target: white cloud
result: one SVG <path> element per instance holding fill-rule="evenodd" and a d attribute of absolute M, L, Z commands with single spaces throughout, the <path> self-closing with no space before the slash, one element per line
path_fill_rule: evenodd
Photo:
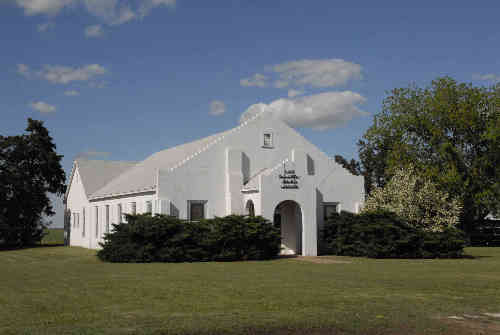
<path fill-rule="evenodd" d="M 48 81 L 52 83 L 67 84 L 73 81 L 87 81 L 97 76 L 105 74 L 107 71 L 104 67 L 98 64 L 91 64 L 81 67 L 73 67 L 57 65 L 45 65 L 41 71 L 37 72 L 37 75 Z"/>
<path fill-rule="evenodd" d="M 152 10 L 156 7 L 160 6 L 175 7 L 176 3 L 176 0 L 144 0 L 146 1 L 142 1 L 142 2 L 138 9 L 139 14 L 141 18 L 149 14 L 151 10 Z"/>
<path fill-rule="evenodd" d="M 24 64 L 17 64 L 17 70 L 18 74 L 19 74 L 25 77 L 26 78 L 30 78 L 31 76 L 31 72 L 28 66 Z"/>
<path fill-rule="evenodd" d="M 490 73 L 488 74 L 482 74 L 484 75 L 478 74 L 474 74 L 473 77 L 474 80 L 491 81 L 500 81 L 500 75 Z"/>
<path fill-rule="evenodd" d="M 42 101 L 37 101 L 39 102 L 34 102 L 29 104 L 30 107 L 35 110 L 41 113 L 52 113 L 56 111 L 56 107 L 52 105 L 46 103 Z"/>
<path fill-rule="evenodd" d="M 68 90 L 63 93 L 67 96 L 78 96 L 81 94 L 78 91 L 74 90 Z"/>
<path fill-rule="evenodd" d="M 54 27 L 56 25 L 52 22 L 45 22 L 47 23 L 38 24 L 37 27 L 37 31 L 40 32 L 45 32 L 50 29 Z"/>
<path fill-rule="evenodd" d="M 139 19 L 144 17 L 157 7 L 175 7 L 176 0 L 82 0 L 12 0 L 20 7 L 24 9 L 26 15 L 37 15 L 44 14 L 53 16 L 59 14 L 64 8 L 73 9 L 78 9 L 85 8 L 90 14 L 99 18 L 104 22 L 111 25 L 116 25 L 124 23 L 134 19 Z"/>
<path fill-rule="evenodd" d="M 346 84 L 350 81 L 362 78 L 362 67 L 358 64 L 340 59 L 302 59 L 265 67 L 265 71 L 269 73 L 269 77 L 258 72 L 252 76 L 240 80 L 240 86 L 268 87 L 270 82 L 274 88 L 286 88 L 290 87 L 291 97 L 295 96 L 299 92 L 304 92 L 292 88 L 302 88 L 307 87 L 322 88 L 333 87 Z"/>
<path fill-rule="evenodd" d="M 240 121 L 241 123 L 257 113 L 264 110 L 273 113 L 279 118 L 293 127 L 309 127 L 318 130 L 323 130 L 337 127 L 343 125 L 352 119 L 361 116 L 367 115 L 367 113 L 359 109 L 357 105 L 362 104 L 367 100 L 364 97 L 357 93 L 349 91 L 344 91 L 340 92 L 328 92 L 292 99 L 279 99 L 274 101 L 269 104 L 255 104 L 249 107 L 241 116 Z"/>
<path fill-rule="evenodd" d="M 250 77 L 246 78 L 240 80 L 240 84 L 241 86 L 250 87 L 254 86 L 255 87 L 266 87 L 267 85 L 267 76 L 263 75 L 259 73 L 256 73 L 256 74 Z"/>
<path fill-rule="evenodd" d="M 65 7 L 71 6 L 76 4 L 79 0 L 15 0 L 18 6 L 23 8 L 26 15 L 36 15 L 41 14 L 54 15 L 58 13 Z"/>
<path fill-rule="evenodd" d="M 84 33 L 85 37 L 90 38 L 95 38 L 103 36 L 104 32 L 101 25 L 90 25 L 92 26 L 87 26 L 84 31 Z"/>
<path fill-rule="evenodd" d="M 288 86 L 301 86 L 308 85 L 314 87 L 332 87 L 344 84 L 351 80 L 361 78 L 361 66 L 357 64 L 340 59 L 333 59 L 313 60 L 306 59 L 302 60 L 292 61 L 273 66 L 273 71 L 279 74 L 279 80 L 275 81 L 275 86 L 283 87 Z"/>
<path fill-rule="evenodd" d="M 299 95 L 301 95 L 305 92 L 303 91 L 294 89 L 290 89 L 289 91 L 288 89 L 288 97 L 291 98 L 295 97 Z"/>
<path fill-rule="evenodd" d="M 209 114 L 214 116 L 218 116 L 224 114 L 226 111 L 226 107 L 224 103 L 224 102 L 217 100 L 213 100 L 210 105 L 210 110 Z"/>

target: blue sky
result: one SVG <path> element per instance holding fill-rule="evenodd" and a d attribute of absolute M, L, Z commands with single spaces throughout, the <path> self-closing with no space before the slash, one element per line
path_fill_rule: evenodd
<path fill-rule="evenodd" d="M 79 155 L 91 158 L 119 160 L 141 160 L 159 150 L 233 127 L 244 113 L 251 114 L 258 102 L 278 114 L 329 155 L 342 154 L 348 158 L 357 157 L 356 143 L 371 123 L 389 90 L 415 83 L 422 86 L 439 76 L 449 75 L 459 81 L 489 86 L 500 79 L 500 6 L 497 1 L 423 1 L 408 3 L 397 1 L 350 1 L 345 3 L 334 1 L 287 1 L 117 0 L 0 0 L 0 133 L 5 136 L 22 133 L 28 117 L 44 120 L 56 144 L 59 153 L 64 155 L 63 167 L 69 175 L 73 159 Z M 59 214 L 53 221 L 60 226 L 62 218 Z"/>

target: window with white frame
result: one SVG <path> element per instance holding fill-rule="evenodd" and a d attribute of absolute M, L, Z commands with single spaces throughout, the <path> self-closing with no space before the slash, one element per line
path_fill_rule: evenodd
<path fill-rule="evenodd" d="M 152 201 L 146 201 L 145 206 L 146 204 L 145 208 L 146 206 L 146 213 L 152 214 Z"/>
<path fill-rule="evenodd" d="M 207 201 L 205 200 L 188 200 L 188 215 L 189 215 L 188 219 L 192 221 L 196 221 L 204 219 L 206 215 L 206 205 Z"/>
<path fill-rule="evenodd" d="M 77 228 L 81 227 L 80 226 L 79 213 L 76 213 L 77 223 Z"/>
<path fill-rule="evenodd" d="M 85 237 L 86 224 L 85 211 L 85 207 L 83 207 L 82 210 L 82 237 Z"/>
<path fill-rule="evenodd" d="M 98 206 L 95 206 L 95 235 L 96 239 L 98 237 L 99 225 L 99 215 Z"/>
<path fill-rule="evenodd" d="M 327 220 L 332 214 L 336 213 L 340 213 L 340 203 L 338 202 L 325 202 L 323 203 L 324 213 L 324 220 Z"/>
<path fill-rule="evenodd" d="M 117 218 L 118 224 L 122 222 L 122 204 L 117 204 Z"/>
<path fill-rule="evenodd" d="M 273 132 L 269 131 L 267 131 L 263 133 L 263 138 L 262 147 L 267 148 L 272 148 L 274 147 L 273 138 Z"/>
<path fill-rule="evenodd" d="M 130 202 L 130 214 L 135 215 L 136 213 L 136 202 Z"/>
<path fill-rule="evenodd" d="M 110 224 L 109 219 L 110 221 L 110 215 L 109 211 L 110 207 L 109 205 L 106 205 L 105 210 L 106 210 L 105 215 L 106 224 L 105 228 L 105 232 L 108 233 L 109 233 Z"/>

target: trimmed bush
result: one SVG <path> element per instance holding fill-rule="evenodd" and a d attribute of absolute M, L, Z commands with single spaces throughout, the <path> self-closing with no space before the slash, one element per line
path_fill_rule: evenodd
<path fill-rule="evenodd" d="M 214 261 L 259 260 L 274 258 L 280 252 L 280 230 L 263 217 L 251 217 L 234 215 L 195 222 L 181 220 L 171 216 L 142 214 L 143 215 L 130 215 L 126 218 L 128 222 L 113 226 L 113 231 L 105 235 L 102 247 L 97 254 L 101 260 L 112 262 L 179 262 Z"/>
<path fill-rule="evenodd" d="M 464 234 L 459 230 L 450 226 L 439 232 L 425 231 L 414 227 L 403 220 L 394 213 L 383 211 L 369 212 L 358 215 L 345 212 L 334 214 L 328 219 L 322 232 L 322 248 L 321 253 L 326 254 L 353 256 L 363 256 L 373 258 L 456 258 L 462 256 L 465 243 Z"/>

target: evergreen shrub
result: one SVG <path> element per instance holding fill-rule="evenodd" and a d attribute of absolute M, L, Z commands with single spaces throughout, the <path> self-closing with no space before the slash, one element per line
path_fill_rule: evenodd
<path fill-rule="evenodd" d="M 358 215 L 346 212 L 334 214 L 326 221 L 322 233 L 321 254 L 329 254 L 351 256 L 361 256 L 373 258 L 457 258 L 463 256 L 463 249 L 466 243 L 463 232 L 453 227 L 448 227 L 438 232 L 419 229 L 402 219 L 392 212 L 384 211 L 376 211 L 372 212 L 366 212 Z"/>
<path fill-rule="evenodd" d="M 280 230 L 264 218 L 233 215 L 229 216 L 192 222 L 165 215 L 140 214 L 142 215 L 127 215 L 127 223 L 113 225 L 113 231 L 105 235 L 102 247 L 97 254 L 101 260 L 112 262 L 184 262 L 209 261 L 261 260 L 274 258 L 279 253 L 281 244 L 280 235 Z"/>

